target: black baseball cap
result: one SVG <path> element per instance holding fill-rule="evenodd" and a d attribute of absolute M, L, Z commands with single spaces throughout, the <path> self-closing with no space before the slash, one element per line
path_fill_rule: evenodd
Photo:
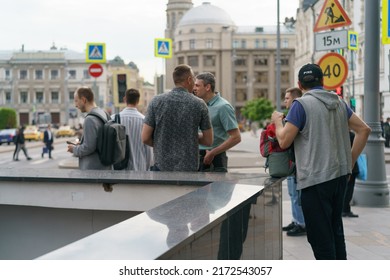
<path fill-rule="evenodd" d="M 301 67 L 298 74 L 298 78 L 301 83 L 309 83 L 322 80 L 323 78 L 323 73 L 321 68 L 316 64 L 310 64 L 310 63 Z"/>

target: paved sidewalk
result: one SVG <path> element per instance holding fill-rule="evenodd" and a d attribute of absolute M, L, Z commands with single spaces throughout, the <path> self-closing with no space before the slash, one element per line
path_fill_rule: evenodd
<path fill-rule="evenodd" d="M 348 259 L 353 260 L 390 260 L 390 207 L 382 208 L 352 206 L 352 211 L 360 216 L 357 218 L 343 218 Z M 242 133 L 242 143 L 241 143 L 228 152 L 229 162 L 230 167 L 228 172 L 253 173 L 264 173 L 264 160 L 260 155 L 258 151 L 259 139 L 252 136 L 248 133 Z M 294 237 L 289 237 L 283 231 L 283 259 L 288 260 L 315 260 L 306 236 Z M 283 215 L 282 220 L 284 226 L 291 222 L 291 205 L 289 196 L 287 190 L 287 182 L 284 180 L 282 197 L 283 203 Z M 386 148 L 384 153 L 389 157 L 390 155 L 390 149 Z"/>

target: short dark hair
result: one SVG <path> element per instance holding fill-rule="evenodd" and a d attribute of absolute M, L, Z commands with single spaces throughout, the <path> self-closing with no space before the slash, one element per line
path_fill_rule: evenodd
<path fill-rule="evenodd" d="M 189 65 L 183 64 L 176 66 L 173 73 L 173 80 L 175 84 L 181 83 L 185 81 L 188 77 L 189 76 L 193 74 L 192 69 Z"/>
<path fill-rule="evenodd" d="M 90 87 L 82 86 L 77 89 L 76 92 L 79 98 L 84 97 L 90 103 L 94 102 L 94 95 L 92 89 Z"/>
<path fill-rule="evenodd" d="M 135 105 L 139 102 L 140 97 L 140 93 L 137 89 L 131 88 L 129 89 L 127 89 L 125 94 L 126 100 L 126 104 L 130 104 Z"/>
<path fill-rule="evenodd" d="M 322 86 L 323 84 L 323 74 L 322 70 L 317 64 L 313 64 L 309 63 L 301 67 L 298 74 L 298 79 L 301 85 L 304 89 L 308 89 L 312 88 L 316 86 Z"/>
<path fill-rule="evenodd" d="M 211 91 L 214 92 L 215 90 L 215 78 L 213 74 L 209 72 L 204 72 L 202 73 L 197 75 L 195 78 L 203 81 L 204 85 L 210 84 L 211 88 Z"/>
<path fill-rule="evenodd" d="M 285 93 L 290 92 L 291 96 L 295 99 L 296 98 L 298 98 L 302 96 L 302 92 L 299 88 L 295 87 L 291 87 L 293 88 L 289 88 L 285 91 L 287 92 Z"/>

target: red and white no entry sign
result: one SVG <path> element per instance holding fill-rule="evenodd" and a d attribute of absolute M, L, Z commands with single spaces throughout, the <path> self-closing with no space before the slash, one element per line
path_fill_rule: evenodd
<path fill-rule="evenodd" d="M 96 78 L 102 75 L 103 71 L 103 67 L 99 64 L 94 63 L 96 64 L 91 64 L 88 70 L 88 71 L 91 76 Z"/>

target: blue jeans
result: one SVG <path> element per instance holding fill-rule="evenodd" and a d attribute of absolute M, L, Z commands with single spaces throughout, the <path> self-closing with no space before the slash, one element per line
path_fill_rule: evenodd
<path fill-rule="evenodd" d="M 305 227 L 305 223 L 302 209 L 300 201 L 300 191 L 297 191 L 297 184 L 295 176 L 288 176 L 287 179 L 288 192 L 290 196 L 291 202 L 291 208 L 292 212 L 293 222 L 301 226 Z"/>

